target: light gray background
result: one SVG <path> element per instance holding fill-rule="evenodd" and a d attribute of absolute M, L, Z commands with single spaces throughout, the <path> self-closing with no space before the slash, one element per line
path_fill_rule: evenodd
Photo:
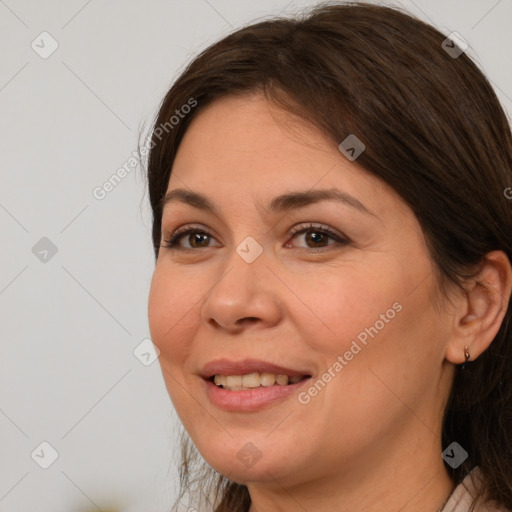
<path fill-rule="evenodd" d="M 150 215 L 141 174 L 137 167 L 101 201 L 91 193 L 127 162 L 134 151 L 141 128 L 149 126 L 158 104 L 178 72 L 198 51 L 235 28 L 263 16 L 294 10 L 317 2 L 278 0 L 181 0 L 91 0 L 47 1 L 0 0 L 0 127 L 1 163 L 0 200 L 0 327 L 1 331 L 0 386 L 0 512 L 80 512 L 111 509 L 160 512 L 168 510 L 175 492 L 176 419 L 157 362 L 145 367 L 132 351 L 149 335 L 146 311 L 147 296 L 154 263 L 150 235 Z M 457 31 L 470 43 L 470 50 L 492 82 L 505 108 L 512 113 L 511 34 L 512 0 L 413 0 L 396 2 L 447 33 Z M 59 251 L 43 263 L 31 249 L 43 237 L 49 238 Z M 60 46 L 45 60 L 31 48 L 32 41 L 48 50 L 49 42 L 38 35 L 47 30 Z M 31 456 L 43 463 L 52 455 L 42 442 L 48 442 L 60 455 L 48 469 L 42 469 Z"/>

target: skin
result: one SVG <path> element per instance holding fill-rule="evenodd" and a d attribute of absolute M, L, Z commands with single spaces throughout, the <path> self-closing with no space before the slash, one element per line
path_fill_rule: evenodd
<path fill-rule="evenodd" d="M 259 93 L 219 99 L 199 113 L 185 133 L 174 164 L 167 191 L 183 188 L 204 194 L 219 208 L 216 215 L 176 200 L 165 206 L 162 224 L 164 240 L 186 223 L 213 235 L 200 240 L 185 234 L 180 243 L 189 250 L 160 248 L 149 295 L 149 320 L 152 339 L 161 352 L 159 359 L 167 390 L 186 430 L 208 464 L 232 480 L 246 484 L 252 497 L 251 512 L 284 511 L 437 511 L 454 488 L 441 459 L 441 420 L 457 364 L 464 362 L 464 344 L 468 346 L 473 360 L 488 347 L 500 327 L 512 286 L 511 264 L 502 252 L 490 253 L 478 279 L 486 281 L 488 289 L 469 282 L 467 296 L 454 290 L 449 301 L 442 301 L 441 311 L 433 304 L 438 292 L 423 233 L 413 212 L 390 187 L 342 155 L 336 146 L 313 127 L 271 105 Z M 370 327 L 397 302 L 403 307 L 308 404 L 301 404 L 295 395 L 257 412 L 226 412 L 208 401 L 199 372 L 206 363 L 217 358 L 256 358 L 293 368 L 308 369 L 314 381 L 324 374 L 365 328 Z M 288 212 L 270 213 L 265 207 L 273 197 L 287 192 L 335 188 L 351 194 L 375 214 L 370 215 L 337 201 L 322 201 Z M 312 231 L 292 236 L 290 229 L 310 222 L 321 223 L 350 240 L 344 245 L 329 237 L 311 238 Z M 235 250 L 248 235 L 256 239 L 264 251 L 253 263 L 246 263 Z M 236 455 L 248 441 L 257 447 L 262 457 L 249 468 Z"/>

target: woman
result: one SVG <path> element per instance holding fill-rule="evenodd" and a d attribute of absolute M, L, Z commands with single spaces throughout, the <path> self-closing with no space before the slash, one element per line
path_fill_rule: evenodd
<path fill-rule="evenodd" d="M 156 262 L 149 300 L 149 322 L 168 392 L 187 433 L 183 441 L 182 492 L 208 509 L 219 512 L 314 511 L 451 511 L 512 509 L 512 351 L 511 314 L 512 204 L 504 192 L 512 183 L 512 140 L 508 122 L 488 81 L 466 55 L 460 38 L 449 38 L 399 10 L 368 4 L 321 5 L 302 17 L 265 21 L 240 29 L 204 51 L 182 73 L 163 100 L 151 138 L 148 172 Z M 188 436 L 206 462 L 196 475 L 192 469 L 194 454 Z"/>

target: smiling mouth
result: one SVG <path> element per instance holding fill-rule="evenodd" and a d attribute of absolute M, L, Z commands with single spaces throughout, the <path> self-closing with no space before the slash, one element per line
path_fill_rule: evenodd
<path fill-rule="evenodd" d="M 236 391 L 249 390 L 261 387 L 282 386 L 286 386 L 295 384 L 305 379 L 310 378 L 310 375 L 296 376 L 291 376 L 278 374 L 253 372 L 248 374 L 240 375 L 213 375 L 209 380 L 220 388 L 231 391 Z"/>

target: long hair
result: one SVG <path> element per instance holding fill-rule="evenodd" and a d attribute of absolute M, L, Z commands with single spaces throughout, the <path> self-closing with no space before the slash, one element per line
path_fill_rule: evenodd
<path fill-rule="evenodd" d="M 355 134 L 367 146 L 356 163 L 391 186 L 412 209 L 421 226 L 442 292 L 454 285 L 462 289 L 465 278 L 475 276 L 486 253 L 500 249 L 512 260 L 512 203 L 503 192 L 512 185 L 512 143 L 509 123 L 490 84 L 474 62 L 439 30 L 397 9 L 364 3 L 325 4 L 312 7 L 293 18 L 277 17 L 241 28 L 204 50 L 184 69 L 164 98 L 155 121 L 148 160 L 148 187 L 153 216 L 152 236 L 157 259 L 161 235 L 162 200 L 166 192 L 176 152 L 189 123 L 212 101 L 226 96 L 261 91 L 269 101 L 314 125 L 328 138 L 338 144 L 350 134 Z M 512 362 L 511 303 L 491 347 L 463 370 L 457 367 L 444 418 L 442 432 L 443 447 L 456 440 L 468 453 L 468 457 L 458 468 L 445 467 L 456 484 L 477 464 L 485 477 L 471 510 L 481 500 L 491 500 L 512 509 Z M 216 512 L 246 512 L 251 503 L 247 487 L 230 481 L 204 464 L 196 479 L 192 478 L 193 449 L 185 438 L 183 447 L 182 492 L 203 494 Z M 184 114 L 169 122 L 177 111 Z"/>

